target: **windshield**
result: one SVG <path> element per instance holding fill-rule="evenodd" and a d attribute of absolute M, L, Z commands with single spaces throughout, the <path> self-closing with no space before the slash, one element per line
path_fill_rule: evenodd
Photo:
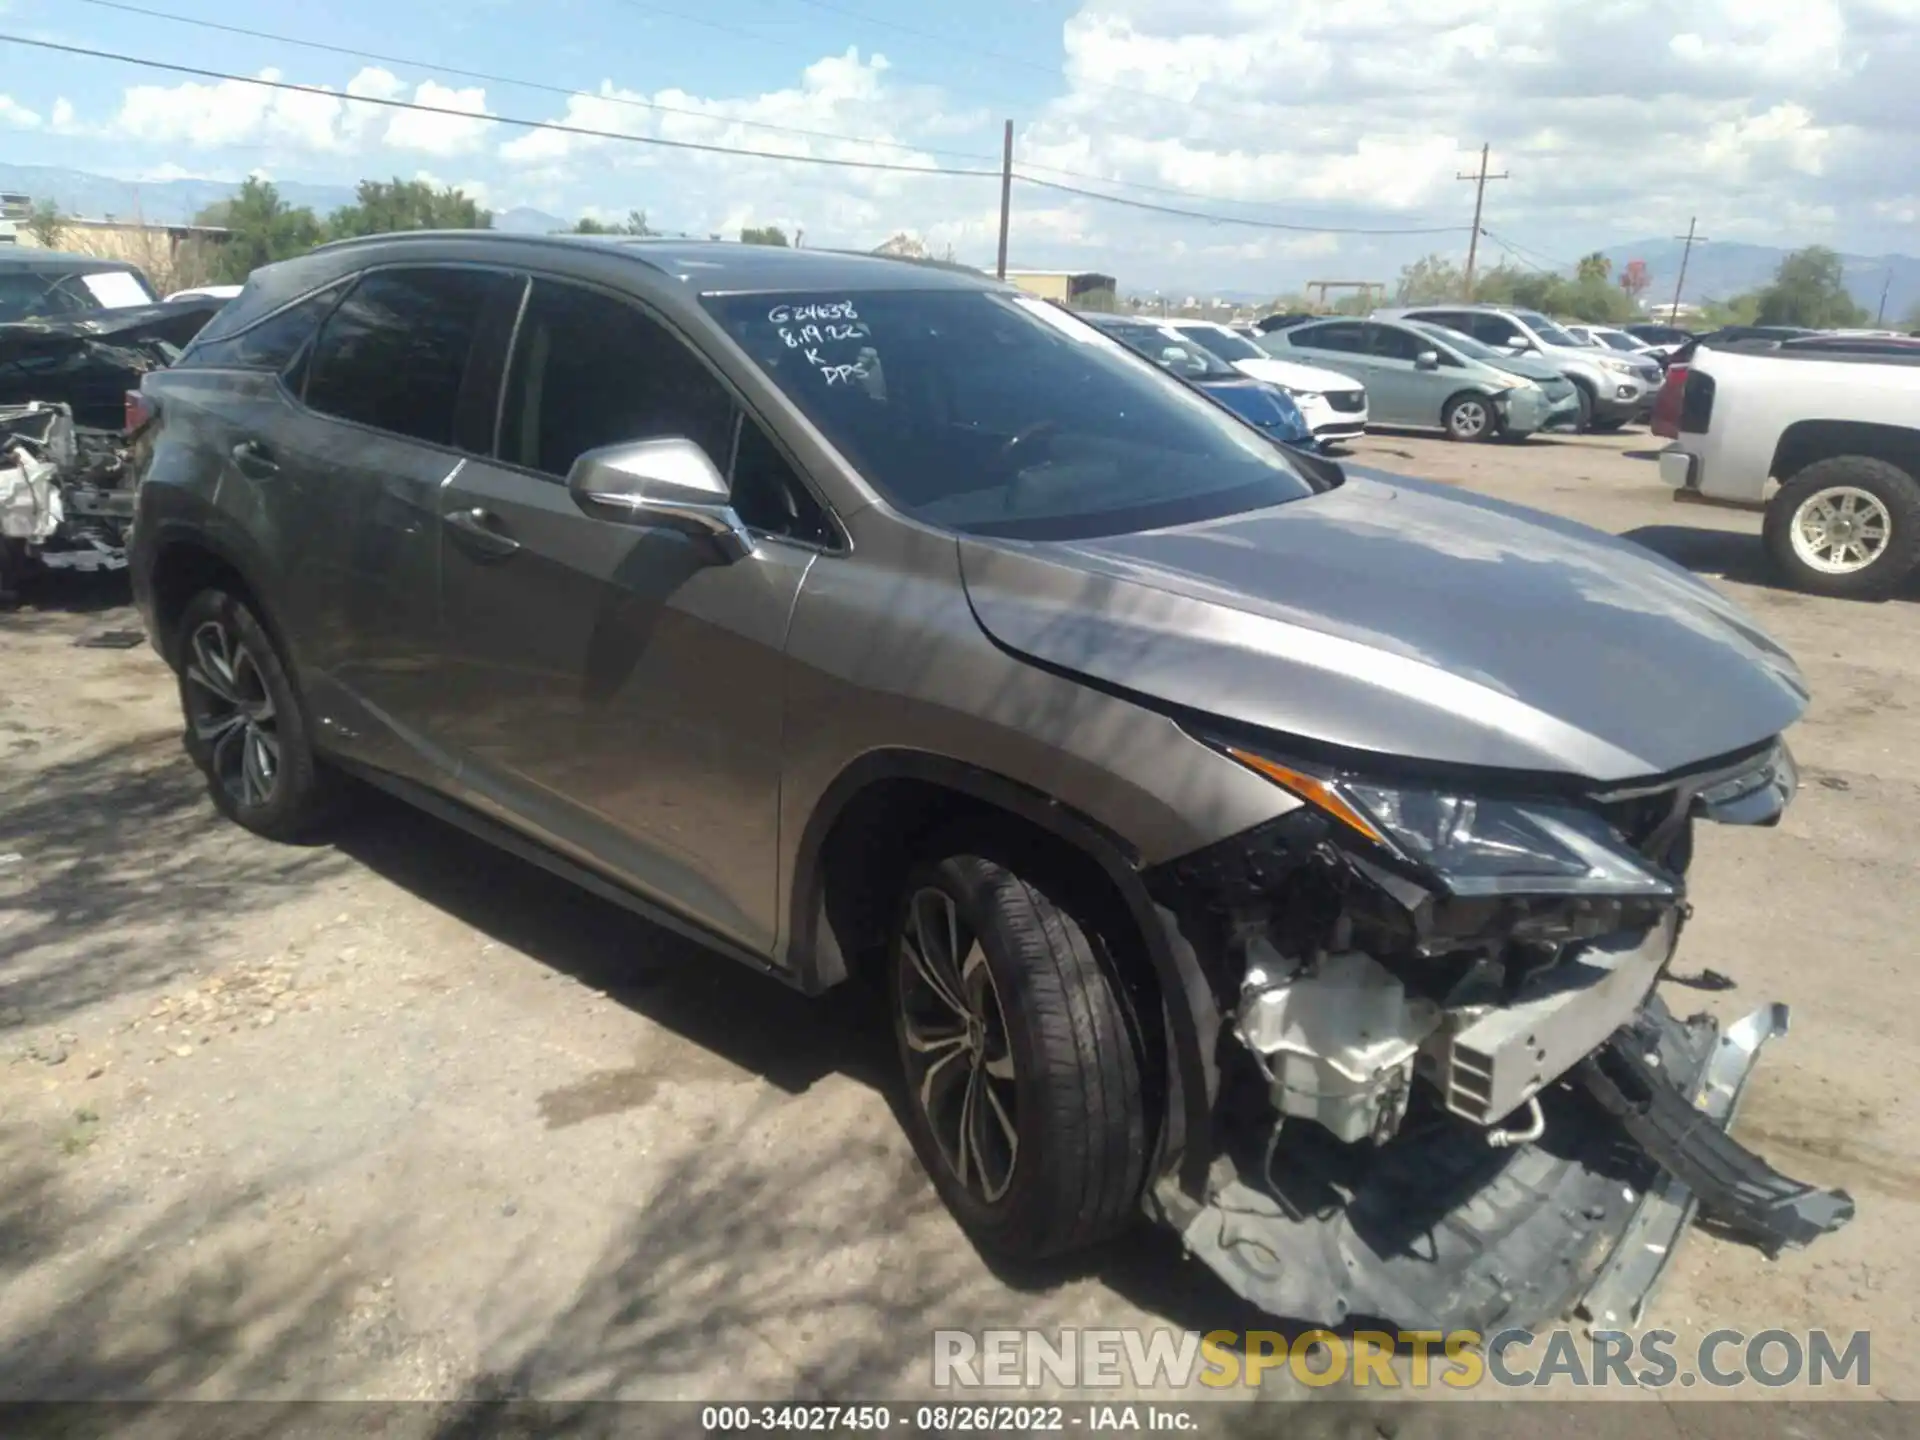
<path fill-rule="evenodd" d="M 1175 327 L 1177 333 L 1199 345 L 1220 359 L 1229 362 L 1251 359 L 1263 359 L 1270 358 L 1252 342 L 1228 331 L 1208 326 Z"/>
<path fill-rule="evenodd" d="M 978 290 L 886 291 L 708 296 L 702 302 L 761 369 L 891 504 L 919 520 L 963 532 L 1034 540 L 1073 539 L 1165 527 L 1276 505 L 1314 492 L 1274 443 L 1203 396 L 1149 365 L 1089 324 L 1039 299 Z"/>
<path fill-rule="evenodd" d="M 1637 353 L 1641 350 L 1641 344 L 1633 336 L 1616 331 L 1596 331 L 1595 336 L 1609 347 L 1617 351 Z"/>
<path fill-rule="evenodd" d="M 1531 329 L 1540 341 L 1546 345 L 1559 347 L 1582 348 L 1582 343 L 1546 317 L 1535 312 L 1514 311 L 1514 315 Z"/>
<path fill-rule="evenodd" d="M 1464 357 L 1502 365 L 1513 358 L 1511 352 L 1496 351 L 1465 333 L 1429 322 L 1417 321 L 1404 321 L 1407 327 L 1443 344 Z"/>

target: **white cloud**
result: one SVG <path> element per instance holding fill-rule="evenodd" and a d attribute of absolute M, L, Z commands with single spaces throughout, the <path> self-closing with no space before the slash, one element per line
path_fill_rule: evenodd
<path fill-rule="evenodd" d="M 480 148 L 492 126 L 490 121 L 395 108 L 385 133 L 385 143 L 392 148 L 416 150 L 439 156 L 465 155 Z M 429 80 L 421 83 L 412 98 L 414 103 L 479 116 L 487 114 L 484 88 L 450 88 Z"/>
<path fill-rule="evenodd" d="M 380 66 L 359 69 L 340 93 L 329 87 L 293 91 L 239 81 L 131 86 L 109 130 L 118 135 L 148 142 L 199 148 L 277 146 L 293 152 L 348 155 L 384 148 L 448 156 L 474 152 L 482 146 L 491 127 L 483 88 L 452 88 L 427 79 L 414 86 Z M 377 103 L 354 103 L 354 97 L 372 101 L 405 101 L 459 114 L 428 113 Z M 284 78 L 277 69 L 259 71 L 259 80 L 278 81 Z"/>
<path fill-rule="evenodd" d="M 0 126 L 17 129 L 34 129 L 40 126 L 41 118 L 38 113 L 22 105 L 8 96 L 0 94 Z"/>

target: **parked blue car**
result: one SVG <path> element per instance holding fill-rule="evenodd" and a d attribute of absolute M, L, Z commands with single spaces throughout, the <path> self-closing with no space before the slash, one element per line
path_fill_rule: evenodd
<path fill-rule="evenodd" d="M 1144 318 L 1086 313 L 1081 317 L 1159 366 L 1200 389 L 1276 439 L 1292 447 L 1316 453 L 1321 449 L 1295 400 L 1279 387 L 1248 377 L 1174 330 Z"/>

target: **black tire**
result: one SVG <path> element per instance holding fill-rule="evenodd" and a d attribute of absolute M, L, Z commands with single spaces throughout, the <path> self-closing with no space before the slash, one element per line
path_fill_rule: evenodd
<path fill-rule="evenodd" d="M 1442 410 L 1442 423 L 1448 439 L 1461 442 L 1481 442 L 1493 440 L 1500 431 L 1498 411 L 1489 397 L 1470 391 L 1451 397 Z"/>
<path fill-rule="evenodd" d="M 1601 419 L 1597 418 L 1590 421 L 1590 429 L 1596 433 L 1615 433 L 1623 429 L 1628 423 L 1627 418 L 1611 418 Z"/>
<path fill-rule="evenodd" d="M 1595 397 L 1589 385 L 1582 381 L 1575 379 L 1571 381 L 1575 390 L 1578 407 L 1578 411 L 1573 433 L 1588 433 L 1594 426 Z"/>
<path fill-rule="evenodd" d="M 205 777 L 215 806 L 231 820 L 265 837 L 291 841 L 305 836 L 332 808 L 338 781 L 320 766 L 311 747 L 306 717 L 273 640 L 245 602 L 224 590 L 199 592 L 183 611 L 171 649 L 178 677 L 188 753 Z"/>
<path fill-rule="evenodd" d="M 1769 502 L 1764 519 L 1764 541 L 1774 567 L 1787 583 L 1802 591 L 1837 598 L 1874 599 L 1889 595 L 1920 568 L 1920 480 L 1889 462 L 1864 456 L 1837 456 L 1813 463 L 1790 478 Z M 1867 526 L 1867 533 L 1884 528 L 1887 536 L 1877 555 L 1859 568 L 1838 573 L 1823 570 L 1803 556 L 1795 544 L 1794 531 L 1801 509 L 1829 490 L 1860 491 L 1877 501 L 1886 521 L 1881 527 Z M 1861 506 L 1859 513 L 1871 516 L 1871 507 Z"/>
<path fill-rule="evenodd" d="M 1038 881 L 978 853 L 956 853 L 919 866 L 911 873 L 894 924 L 888 964 L 890 1013 L 906 1083 L 903 1101 L 913 1145 L 951 1211 L 982 1248 L 1011 1258 L 1034 1259 L 1083 1248 L 1117 1233 L 1136 1216 L 1148 1155 L 1141 1038 L 1125 995 L 1097 933 L 1049 896 Z M 967 1023 L 953 1004 L 940 998 L 916 963 L 922 933 L 934 950 L 951 945 L 942 917 L 948 912 L 957 923 L 959 963 L 948 967 L 936 952 L 932 968 L 945 978 L 961 973 L 962 1003 L 978 1010 Z M 979 1105 L 971 1146 L 982 1163 L 955 1162 L 969 1103 Z M 956 1055 L 951 1036 L 959 1027 L 970 1037 Z"/>

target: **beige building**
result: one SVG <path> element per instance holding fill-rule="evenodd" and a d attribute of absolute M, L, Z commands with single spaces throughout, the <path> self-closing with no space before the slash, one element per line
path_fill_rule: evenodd
<path fill-rule="evenodd" d="M 210 251 L 228 240 L 230 232 L 222 227 L 148 224 L 138 220 L 63 218 L 53 244 L 45 247 L 22 220 L 9 220 L 0 230 L 12 229 L 12 243 L 24 248 L 47 248 L 97 258 L 127 261 L 139 267 L 161 294 L 206 283 L 210 277 Z M 0 233 L 0 243 L 9 238 Z"/>
<path fill-rule="evenodd" d="M 1113 277 L 1091 272 L 1043 271 L 1022 271 L 1008 270 L 1005 280 L 1021 289 L 1039 297 L 1071 306 L 1092 294 L 1101 293 L 1111 296 L 1117 287 Z"/>

